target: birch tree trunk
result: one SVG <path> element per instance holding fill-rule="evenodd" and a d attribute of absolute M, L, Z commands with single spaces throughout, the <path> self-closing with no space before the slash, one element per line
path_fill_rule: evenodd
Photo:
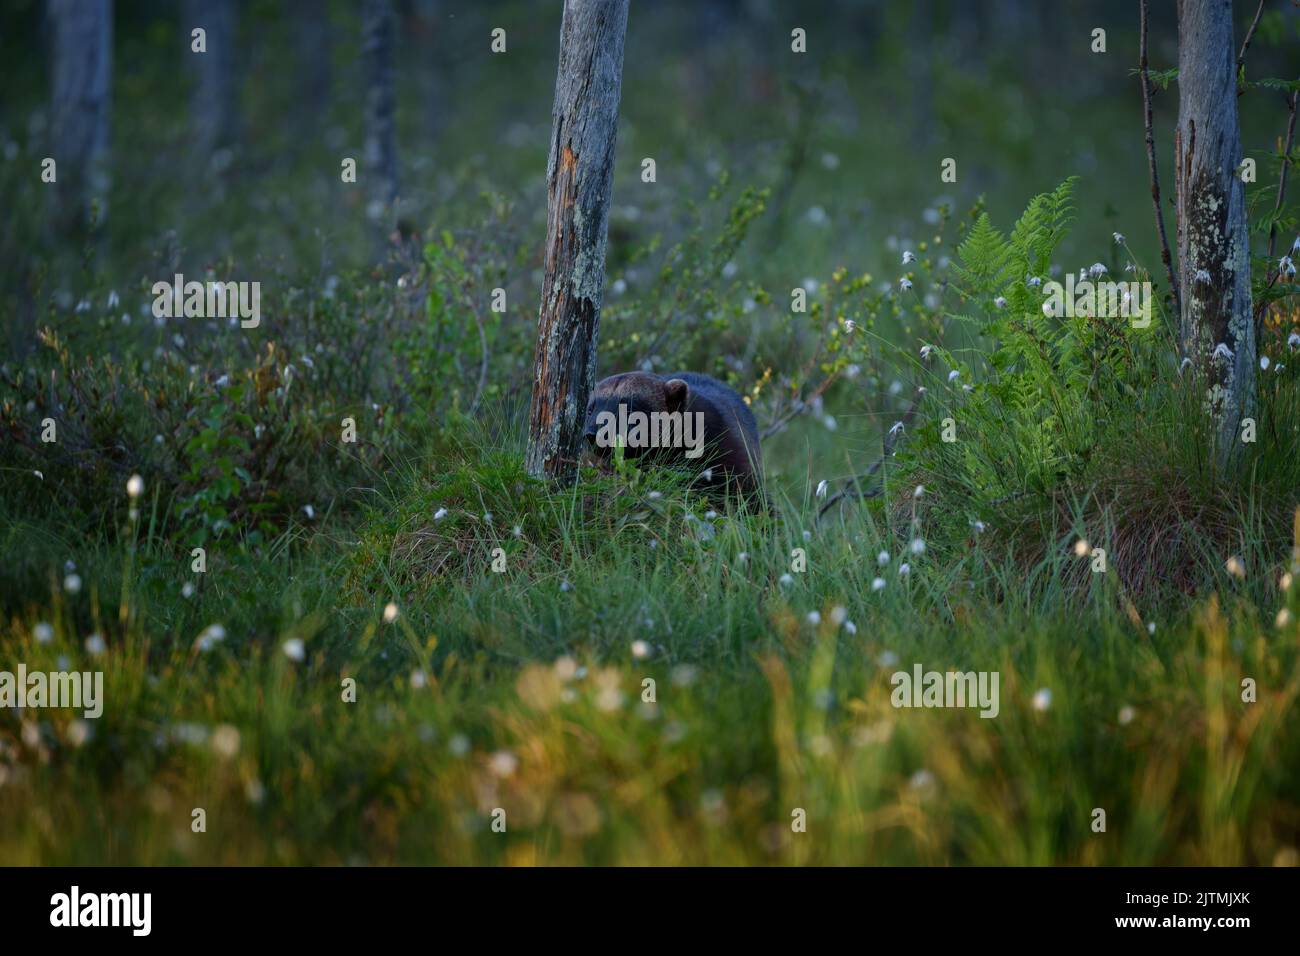
<path fill-rule="evenodd" d="M 66 234 L 84 230 L 95 204 L 97 221 L 107 216 L 107 195 L 110 184 L 109 161 L 112 40 L 112 0 L 50 0 L 48 9 L 53 31 L 52 120 L 52 156 L 56 163 L 55 221 L 58 230 Z"/>
<path fill-rule="evenodd" d="M 187 0 L 184 9 L 183 27 L 187 53 L 194 70 L 194 86 L 190 105 L 194 139 L 193 146 L 197 161 L 206 167 L 220 150 L 229 149 L 237 139 L 236 93 L 237 83 L 235 52 L 237 21 L 236 0 Z M 192 30 L 202 28 L 205 32 L 205 52 L 199 53 L 192 49 Z M 219 171 L 224 170 L 226 157 L 219 161 Z"/>
<path fill-rule="evenodd" d="M 582 444 L 582 416 L 595 380 L 595 366 L 622 71 L 628 0 L 566 0 L 563 13 L 548 170 L 548 212 L 543 285 L 536 346 L 526 466 L 533 476 L 567 479 L 575 474 Z"/>
<path fill-rule="evenodd" d="M 362 53 L 365 76 L 365 139 L 361 174 L 367 184 L 368 205 L 367 214 L 378 228 L 381 238 L 389 232 L 395 219 L 393 206 L 398 194 L 398 172 L 396 148 L 394 57 L 396 23 L 392 0 L 364 0 L 362 7 Z"/>
<path fill-rule="evenodd" d="M 1226 470 L 1241 456 L 1241 420 L 1254 414 L 1256 346 L 1251 303 L 1249 247 L 1244 185 L 1237 172 L 1242 156 L 1237 105 L 1237 89 L 1231 0 L 1179 0 L 1179 118 L 1175 145 L 1179 272 L 1181 291 L 1180 339 L 1184 355 L 1205 377 L 1206 401 L 1214 416 L 1216 458 Z"/>

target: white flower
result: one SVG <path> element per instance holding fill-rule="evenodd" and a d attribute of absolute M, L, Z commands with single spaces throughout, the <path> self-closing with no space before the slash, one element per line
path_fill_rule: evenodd
<path fill-rule="evenodd" d="M 1266 371 L 1269 367 L 1271 363 L 1269 358 L 1265 355 L 1260 357 L 1259 362 L 1260 368 Z"/>
<path fill-rule="evenodd" d="M 873 592 L 877 592 L 883 590 L 886 586 L 886 580 L 880 577 L 877 577 L 873 579 L 871 587 Z"/>
<path fill-rule="evenodd" d="M 399 610 L 397 606 L 393 601 L 386 604 L 383 613 L 383 619 L 385 623 L 391 624 L 399 617 Z"/>
<path fill-rule="evenodd" d="M 985 523 L 977 519 L 971 522 L 972 529 L 977 533 L 983 533 L 986 529 Z"/>
<path fill-rule="evenodd" d="M 913 495 L 914 499 L 919 499 L 923 496 L 924 492 L 924 485 L 917 485 L 914 490 Z"/>
<path fill-rule="evenodd" d="M 889 436 L 895 436 L 903 431 L 904 431 L 905 426 L 904 422 L 900 420 L 892 425 L 889 431 Z"/>
<path fill-rule="evenodd" d="M 1098 262 L 1090 266 L 1088 270 L 1089 275 L 1095 278 L 1105 275 L 1108 271 L 1107 267 L 1103 264 Z"/>
<path fill-rule="evenodd" d="M 1088 542 L 1084 539 L 1078 539 L 1073 548 L 1074 554 L 1079 557 L 1086 557 L 1090 552 L 1090 547 Z"/>
<path fill-rule="evenodd" d="M 916 260 L 914 253 L 910 251 L 904 251 L 902 258 L 902 265 L 908 265 L 914 263 Z"/>
<path fill-rule="evenodd" d="M 285 641 L 282 646 L 283 653 L 291 660 L 297 662 L 302 662 L 305 658 L 305 646 L 303 641 L 298 638 L 292 638 Z"/>
<path fill-rule="evenodd" d="M 303 510 L 309 520 L 314 520 L 315 516 L 315 509 L 310 503 L 304 506 L 303 505 Z"/>
<path fill-rule="evenodd" d="M 1245 566 L 1239 557 L 1234 556 L 1229 558 L 1225 564 L 1226 569 L 1229 574 L 1239 579 L 1244 579 L 1246 575 Z"/>
<path fill-rule="evenodd" d="M 844 323 L 844 327 L 846 334 L 853 334 L 856 328 L 856 323 L 852 320 L 846 320 Z"/>
<path fill-rule="evenodd" d="M 818 483 L 815 494 L 817 498 L 825 498 L 828 490 L 828 481 L 824 479 Z"/>
<path fill-rule="evenodd" d="M 810 625 L 816 626 L 820 624 L 821 620 L 821 616 L 819 612 L 814 609 L 807 614 L 806 619 Z"/>
<path fill-rule="evenodd" d="M 925 344 L 921 348 L 919 353 L 922 359 L 928 358 L 933 352 L 935 348 L 933 345 Z"/>
<path fill-rule="evenodd" d="M 1035 288 L 1041 286 L 1042 282 L 1041 277 L 1033 276 L 1028 276 L 1026 282 L 1027 286 Z"/>
<path fill-rule="evenodd" d="M 1290 624 L 1292 619 L 1291 612 L 1286 608 L 1281 608 L 1275 618 L 1275 626 L 1278 628 L 1283 628 Z"/>
<path fill-rule="evenodd" d="M 1121 725 L 1127 725 L 1132 722 L 1135 716 L 1135 710 L 1132 706 L 1126 705 L 1120 708 L 1118 715 L 1118 720 Z"/>
<path fill-rule="evenodd" d="M 446 517 L 448 513 L 447 509 L 444 507 L 440 507 L 435 513 L 433 517 L 434 521 L 439 521 Z"/>
<path fill-rule="evenodd" d="M 650 646 L 645 640 L 637 640 L 631 643 L 631 653 L 635 659 L 644 659 L 650 655 Z"/>
<path fill-rule="evenodd" d="M 93 656 L 101 656 L 106 650 L 106 643 L 103 637 L 97 633 L 93 633 L 85 639 L 85 647 L 87 652 Z"/>
<path fill-rule="evenodd" d="M 43 480 L 45 475 L 39 470 L 34 470 L 33 473 L 37 478 Z"/>
<path fill-rule="evenodd" d="M 226 632 L 223 626 L 219 624 L 212 624 L 203 630 L 196 639 L 194 647 L 201 652 L 205 652 L 211 649 L 217 643 L 225 639 Z"/>
<path fill-rule="evenodd" d="M 185 582 L 182 587 L 181 592 L 183 598 L 189 598 L 193 596 L 195 590 L 194 585 L 190 582 Z"/>
<path fill-rule="evenodd" d="M 900 565 L 898 571 L 899 577 L 904 577 L 910 575 L 910 564 L 905 562 Z"/>
<path fill-rule="evenodd" d="M 780 576 L 778 583 L 783 586 L 789 586 L 793 584 L 793 578 L 788 572 Z"/>
<path fill-rule="evenodd" d="M 1032 701 L 1032 705 L 1035 710 L 1041 712 L 1049 709 L 1052 701 L 1052 691 L 1047 688 L 1041 688 L 1035 692 Z"/>
<path fill-rule="evenodd" d="M 67 593 L 75 595 L 80 592 L 82 584 L 80 576 L 74 573 L 66 576 L 63 585 L 64 589 Z"/>
<path fill-rule="evenodd" d="M 237 728 L 228 724 L 221 724 L 214 729 L 209 742 L 214 751 L 220 756 L 227 758 L 232 758 L 237 755 L 240 747 L 240 734 Z"/>
<path fill-rule="evenodd" d="M 46 644 L 52 641 L 54 634 L 52 626 L 45 622 L 38 622 L 33 629 L 33 635 L 38 644 Z"/>
<path fill-rule="evenodd" d="M 568 592 L 573 589 L 573 585 L 566 580 L 562 580 L 560 586 L 561 592 Z"/>
<path fill-rule="evenodd" d="M 913 555 L 920 555 L 924 553 L 926 549 L 926 543 L 922 538 L 918 537 L 910 541 L 909 549 Z"/>
<path fill-rule="evenodd" d="M 841 606 L 837 606 L 832 609 L 830 616 L 831 622 L 837 626 L 842 625 L 847 618 L 847 612 L 845 608 Z"/>
<path fill-rule="evenodd" d="M 1298 235 L 1291 249 L 1292 254 L 1300 253 L 1300 235 Z"/>
<path fill-rule="evenodd" d="M 877 556 L 877 561 L 880 566 L 885 566 L 889 564 L 891 557 L 888 551 L 882 549 Z"/>
<path fill-rule="evenodd" d="M 509 751 L 502 750 L 494 753 L 489 760 L 489 768 L 496 777 L 505 778 L 513 775 L 519 764 L 518 758 Z"/>
<path fill-rule="evenodd" d="M 107 299 L 107 308 L 112 309 L 117 307 L 120 302 L 119 296 L 115 290 L 111 290 Z"/>
<path fill-rule="evenodd" d="M 953 370 L 948 373 L 947 379 L 950 384 L 955 381 L 960 375 L 959 370 Z"/>
<path fill-rule="evenodd" d="M 1300 348 L 1300 332 L 1293 332 L 1288 335 L 1287 343 L 1289 350 L 1294 351 Z"/>
<path fill-rule="evenodd" d="M 143 479 L 137 474 L 131 476 L 127 483 L 127 493 L 130 498 L 138 498 L 143 494 L 144 488 Z"/>
<path fill-rule="evenodd" d="M 749 557 L 747 552 L 743 551 L 737 555 L 737 562 L 741 564 L 747 563 Z"/>
<path fill-rule="evenodd" d="M 905 291 L 910 290 L 913 284 L 910 279 L 904 277 L 899 280 L 900 290 Z"/>
<path fill-rule="evenodd" d="M 1279 272 L 1293 278 L 1297 274 L 1297 269 L 1290 256 L 1283 256 L 1279 261 Z"/>
<path fill-rule="evenodd" d="M 1005 309 L 1007 304 L 1006 297 L 998 296 L 994 301 L 996 308 L 1000 309 Z"/>
<path fill-rule="evenodd" d="M 1217 360 L 1230 361 L 1233 357 L 1233 351 L 1224 343 L 1219 343 L 1215 348 L 1211 356 Z"/>
<path fill-rule="evenodd" d="M 1113 241 L 1117 244 L 1122 244 L 1125 242 L 1125 238 L 1122 234 L 1118 232 L 1113 232 Z"/>
<path fill-rule="evenodd" d="M 1150 635 L 1154 635 L 1156 630 L 1156 626 L 1155 622 L 1148 622 L 1147 626 L 1147 630 Z"/>
<path fill-rule="evenodd" d="M 889 668 L 897 665 L 899 659 L 896 653 L 885 649 L 877 658 L 877 665 L 883 668 Z"/>
<path fill-rule="evenodd" d="M 845 631 L 850 634 L 857 634 L 857 628 L 855 624 L 852 620 L 845 620 L 843 626 Z"/>
<path fill-rule="evenodd" d="M 1192 364 L 1192 360 L 1188 357 L 1184 357 L 1181 362 L 1178 370 L 1181 377 L 1186 368 Z"/>
<path fill-rule="evenodd" d="M 1041 309 L 1044 315 L 1049 318 L 1055 316 L 1055 304 L 1050 300 L 1043 302 Z"/>

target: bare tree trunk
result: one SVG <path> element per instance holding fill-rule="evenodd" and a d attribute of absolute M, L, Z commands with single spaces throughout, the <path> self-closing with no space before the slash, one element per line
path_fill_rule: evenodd
<path fill-rule="evenodd" d="M 526 467 L 537 477 L 569 478 L 575 473 L 582 443 L 582 415 L 595 380 L 595 364 L 603 286 L 608 214 L 611 194 L 628 0 L 566 0 L 563 14 L 548 171 L 548 214 L 543 285 L 535 357 Z"/>
<path fill-rule="evenodd" d="M 59 232 L 72 233 L 83 230 L 92 216 L 99 221 L 106 219 L 110 180 L 109 159 L 112 41 L 112 0 L 49 0 L 49 14 L 53 28 L 52 125 L 52 157 L 56 162 L 55 222 Z"/>
<path fill-rule="evenodd" d="M 189 61 L 193 66 L 195 83 L 191 99 L 191 118 L 193 126 L 195 158 L 205 167 L 217 158 L 219 171 L 224 170 L 229 156 L 217 156 L 218 152 L 229 149 L 237 140 L 237 73 L 235 59 L 237 16 L 236 0 L 187 0 L 182 24 L 186 39 Z M 205 30 L 205 53 L 194 52 L 192 31 L 197 28 Z"/>
<path fill-rule="evenodd" d="M 1206 377 L 1207 401 L 1216 421 L 1216 452 L 1221 467 L 1228 468 L 1239 458 L 1242 446 L 1238 429 L 1254 409 L 1256 348 L 1251 305 L 1249 246 L 1244 186 L 1237 172 L 1242 156 L 1237 105 L 1237 89 L 1231 0 L 1179 0 L 1179 121 L 1175 147 L 1178 224 L 1178 251 L 1181 299 L 1180 338 L 1184 353 Z"/>
<path fill-rule="evenodd" d="M 318 0 L 294 0 L 286 10 L 298 39 L 297 50 L 300 60 L 300 100 L 298 104 L 297 117 L 302 140 L 310 140 L 310 146 L 315 148 L 320 142 L 329 112 L 332 79 L 330 62 L 333 30 L 329 18 L 329 5 Z M 308 144 L 300 141 L 300 146 Z"/>
<path fill-rule="evenodd" d="M 362 7 L 362 53 L 365 75 L 365 138 L 362 175 L 368 186 L 368 216 L 378 226 L 381 237 L 388 234 L 395 220 L 393 205 L 398 195 L 398 169 L 396 148 L 394 63 L 396 22 L 392 0 L 364 0 Z"/>

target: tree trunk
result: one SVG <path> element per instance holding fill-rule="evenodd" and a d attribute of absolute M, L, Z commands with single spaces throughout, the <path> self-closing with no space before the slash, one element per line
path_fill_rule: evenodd
<path fill-rule="evenodd" d="M 534 476 L 566 479 L 574 475 L 581 452 L 583 413 L 595 380 L 595 366 L 622 71 L 628 0 L 566 0 L 563 14 L 548 171 L 548 214 L 543 285 L 535 352 L 527 467 Z"/>
<path fill-rule="evenodd" d="M 56 162 L 55 222 L 59 231 L 66 234 L 84 231 L 94 209 L 94 218 L 101 222 L 107 216 L 107 195 L 110 183 L 109 156 L 112 43 L 112 0 L 50 0 L 49 13 L 53 28 L 52 121 L 52 157 Z"/>
<path fill-rule="evenodd" d="M 333 40 L 333 30 L 329 17 L 329 5 L 315 0 L 293 0 L 286 10 L 297 36 L 297 53 L 300 59 L 300 99 L 296 110 L 300 139 L 299 146 L 315 153 L 323 139 L 323 132 L 329 117 L 332 80 L 331 67 L 331 51 Z"/>
<path fill-rule="evenodd" d="M 1214 416 L 1216 457 L 1222 468 L 1229 469 L 1241 454 L 1241 421 L 1254 413 L 1256 347 L 1251 304 L 1249 245 L 1244 186 L 1237 172 L 1242 156 L 1239 125 L 1231 0 L 1179 0 L 1179 119 L 1175 147 L 1178 224 L 1178 253 L 1181 294 L 1180 338 L 1184 354 L 1204 376 L 1208 406 Z"/>
<path fill-rule="evenodd" d="M 364 0 L 362 7 L 362 53 L 365 75 L 365 140 L 361 175 L 366 183 L 369 200 L 367 215 L 377 225 L 381 238 L 389 233 L 395 221 L 393 206 L 398 194 L 398 179 L 396 145 L 394 55 L 395 51 L 395 17 L 392 0 Z"/>
<path fill-rule="evenodd" d="M 225 169 L 229 157 L 217 157 L 217 153 L 233 146 L 237 138 L 237 73 L 235 59 L 237 19 L 236 0 L 187 0 L 182 23 L 187 53 L 194 70 L 194 85 L 191 101 L 191 118 L 193 126 L 195 158 L 205 168 L 217 158 L 219 172 Z M 202 28 L 205 32 L 205 53 L 194 52 L 192 30 Z"/>

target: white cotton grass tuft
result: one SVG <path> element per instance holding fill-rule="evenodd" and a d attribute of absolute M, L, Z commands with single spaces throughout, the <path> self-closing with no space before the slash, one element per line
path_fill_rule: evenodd
<path fill-rule="evenodd" d="M 390 624 L 396 621 L 400 613 L 398 606 L 393 602 L 388 602 L 383 611 L 383 619 L 385 623 Z"/>
<path fill-rule="evenodd" d="M 305 645 L 301 638 L 290 638 L 283 643 L 282 648 L 283 653 L 291 660 L 295 662 L 302 662 L 305 658 Z"/>
<path fill-rule="evenodd" d="M 1045 712 L 1051 707 L 1052 699 L 1052 691 L 1048 688 L 1040 688 L 1034 694 L 1032 700 L 1033 709 L 1040 712 Z"/>
<path fill-rule="evenodd" d="M 1225 563 L 1225 568 L 1230 575 L 1239 579 L 1244 579 L 1246 575 L 1245 565 L 1238 556 L 1231 556 Z"/>
<path fill-rule="evenodd" d="M 134 473 L 128 480 L 126 488 L 129 497 L 133 499 L 137 499 L 143 494 L 144 488 L 144 482 L 140 475 Z"/>
<path fill-rule="evenodd" d="M 873 592 L 877 592 L 883 590 L 886 586 L 885 578 L 877 577 L 873 579 L 871 587 Z"/>

